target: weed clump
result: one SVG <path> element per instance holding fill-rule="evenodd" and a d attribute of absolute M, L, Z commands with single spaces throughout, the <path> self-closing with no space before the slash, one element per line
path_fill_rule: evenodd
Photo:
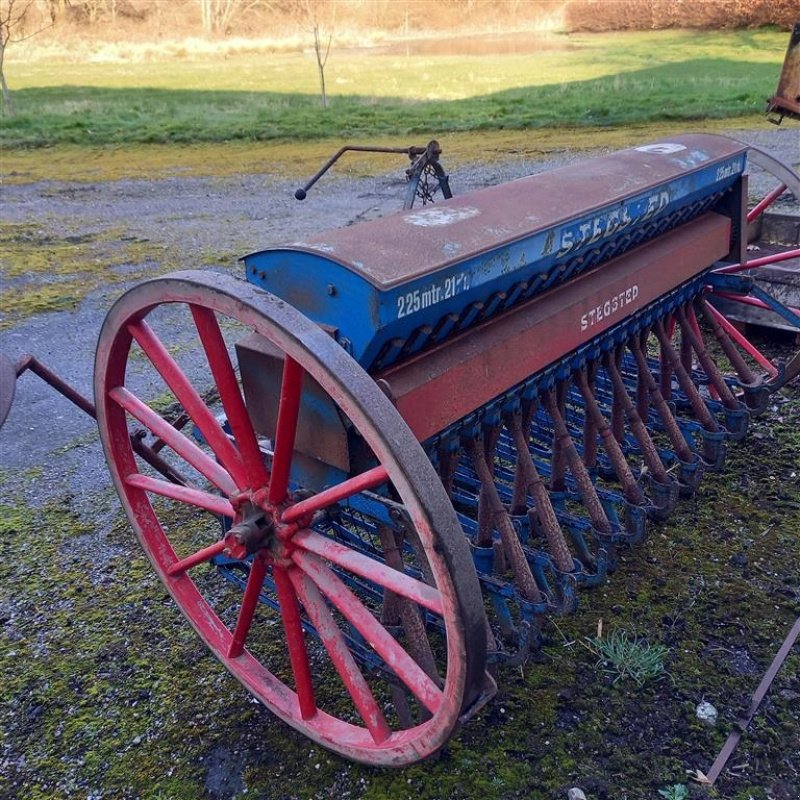
<path fill-rule="evenodd" d="M 614 631 L 607 637 L 598 636 L 587 638 L 587 648 L 598 657 L 596 668 L 601 669 L 607 674 L 612 675 L 614 684 L 621 680 L 628 678 L 632 679 L 640 686 L 650 681 L 660 679 L 666 674 L 664 661 L 669 649 L 662 645 L 654 645 L 636 636 L 630 637 L 626 631 Z"/>

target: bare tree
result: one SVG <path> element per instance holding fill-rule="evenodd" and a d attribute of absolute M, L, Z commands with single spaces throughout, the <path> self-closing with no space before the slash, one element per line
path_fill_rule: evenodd
<path fill-rule="evenodd" d="M 324 56 L 323 51 L 322 38 L 319 24 L 315 24 L 313 28 L 315 53 L 318 67 L 320 83 L 321 99 L 323 109 L 327 109 L 328 102 L 327 99 L 325 79 L 325 68 L 329 56 L 332 39 L 332 34 L 329 34 L 327 43 L 324 47 Z"/>
<path fill-rule="evenodd" d="M 320 19 L 320 10 L 324 3 L 317 0 L 305 0 L 303 4 L 303 13 L 310 25 L 314 38 L 314 47 L 319 76 L 322 107 L 327 110 L 328 102 L 326 89 L 325 70 L 330 52 L 332 40 L 332 33 L 328 32 L 326 43 L 325 34 Z"/>
<path fill-rule="evenodd" d="M 28 20 L 28 13 L 33 6 L 34 0 L 0 0 L 0 87 L 2 91 L 3 109 L 11 116 L 14 112 L 13 103 L 4 72 L 4 57 L 9 44 L 23 41 L 44 30 L 45 26 L 26 32 L 26 24 Z"/>
<path fill-rule="evenodd" d="M 198 0 L 201 14 L 201 21 L 204 32 L 209 33 L 224 33 L 228 26 L 233 16 L 238 11 L 241 4 L 239 0 Z"/>

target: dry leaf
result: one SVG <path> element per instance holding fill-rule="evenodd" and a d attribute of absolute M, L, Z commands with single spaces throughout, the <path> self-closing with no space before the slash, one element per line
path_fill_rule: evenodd
<path fill-rule="evenodd" d="M 703 785 L 712 785 L 712 781 L 701 771 L 698 769 L 693 770 L 686 770 L 687 774 L 690 778 L 692 780 Z"/>

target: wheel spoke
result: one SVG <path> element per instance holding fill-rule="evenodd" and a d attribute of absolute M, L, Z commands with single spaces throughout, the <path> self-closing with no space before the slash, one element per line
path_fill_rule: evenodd
<path fill-rule="evenodd" d="M 185 410 L 198 427 L 214 452 L 230 474 L 240 489 L 248 488 L 248 477 L 240 455 L 215 417 L 180 367 L 144 320 L 128 324 L 128 329 Z"/>
<path fill-rule="evenodd" d="M 720 312 L 709 302 L 705 300 L 705 308 L 716 320 L 730 337 L 764 369 L 774 378 L 778 373 L 778 370 L 772 362 L 765 356 Z"/>
<path fill-rule="evenodd" d="M 356 707 L 359 714 L 366 725 L 374 741 L 379 744 L 385 741 L 391 734 L 383 714 L 372 692 L 347 645 L 343 636 L 319 591 L 309 578 L 298 570 L 293 570 L 288 574 L 297 593 Z"/>
<path fill-rule="evenodd" d="M 376 487 L 389 479 L 384 466 L 379 466 L 325 490 L 307 499 L 301 501 L 287 509 L 282 516 L 282 521 L 291 522 L 332 505 L 346 498 Z"/>
<path fill-rule="evenodd" d="M 285 568 L 275 565 L 273 571 L 287 643 L 295 681 L 301 715 L 304 720 L 310 719 L 317 713 L 309 662 L 296 595 Z"/>
<path fill-rule="evenodd" d="M 125 478 L 125 483 L 130 486 L 198 507 L 217 515 L 234 517 L 234 508 L 227 499 L 190 486 L 176 484 L 138 473 L 133 473 Z"/>
<path fill-rule="evenodd" d="M 173 576 L 181 575 L 193 567 L 200 564 L 208 561 L 214 557 L 221 554 L 227 546 L 224 539 L 218 541 L 211 545 L 198 551 L 187 557 L 174 562 L 166 571 L 168 575 Z"/>
<path fill-rule="evenodd" d="M 266 565 L 263 559 L 256 555 L 253 559 L 242 599 L 242 603 L 227 654 L 229 658 L 236 658 L 241 655 L 251 626 L 266 573 Z"/>
<path fill-rule="evenodd" d="M 784 251 L 771 254 L 760 258 L 747 260 L 741 263 L 715 269 L 714 272 L 720 274 L 732 274 L 773 264 L 783 261 L 800 257 L 800 249 Z"/>
<path fill-rule="evenodd" d="M 251 476 L 250 484 L 254 486 L 267 485 L 268 475 L 258 445 L 256 436 L 216 317 L 213 311 L 207 308 L 191 304 L 190 308 L 214 378 L 220 393 L 220 398 L 235 439 L 238 444 L 245 464 Z"/>
<path fill-rule="evenodd" d="M 439 615 L 443 615 L 443 605 L 440 592 L 427 584 L 376 560 L 310 530 L 303 530 L 294 535 L 292 542 L 304 550 L 322 557 L 346 570 L 369 580 Z M 296 551 L 293 556 L 297 556 L 302 559 L 302 554 Z"/>
<path fill-rule="evenodd" d="M 122 385 L 109 391 L 109 397 L 150 430 L 155 436 L 159 437 L 194 468 L 225 493 L 230 494 L 236 492 L 236 487 L 227 470 L 211 458 L 186 436 L 176 429 Z"/>
<path fill-rule="evenodd" d="M 284 360 L 280 399 L 276 429 L 275 446 L 268 498 L 271 503 L 276 504 L 283 502 L 287 493 L 289 476 L 298 420 L 304 371 L 298 363 L 287 355 Z"/>
<path fill-rule="evenodd" d="M 763 212 L 771 205 L 786 191 L 787 187 L 785 184 L 781 184 L 774 189 L 762 198 L 747 214 L 747 222 L 751 223 Z"/>
<path fill-rule="evenodd" d="M 311 553 L 296 551 L 293 555 L 294 560 L 343 615 L 360 633 L 393 672 L 431 713 L 435 714 L 442 705 L 443 697 L 441 690 L 353 593 L 318 557 Z"/>

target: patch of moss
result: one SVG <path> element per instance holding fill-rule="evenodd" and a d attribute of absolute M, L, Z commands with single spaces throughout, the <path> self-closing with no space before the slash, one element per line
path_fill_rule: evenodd
<path fill-rule="evenodd" d="M 44 180 L 86 182 L 137 178 L 154 179 L 176 176 L 225 176 L 245 174 L 268 174 L 284 178 L 299 179 L 313 175 L 341 144 L 340 139 L 309 141 L 241 142 L 186 144 L 131 144 L 124 147 L 88 147 L 61 145 L 47 148 L 45 158 L 42 150 L 13 149 L 4 154 L 4 181 L 7 185 L 32 183 Z M 631 125 L 613 128 L 569 128 L 526 130 L 488 130 L 476 132 L 453 132 L 439 138 L 444 150 L 442 160 L 447 168 L 464 167 L 475 162 L 492 163 L 522 158 L 543 158 L 558 152 L 587 150 L 599 147 L 625 147 L 687 130 L 685 122 L 665 120 L 646 125 Z M 360 156 L 351 153 L 336 169 L 363 176 L 381 174 L 396 168 L 400 174 L 407 167 L 403 156 Z M 719 119 L 699 119 L 692 124 L 693 130 L 714 132 L 753 126 L 753 117 Z M 425 137 L 406 134 L 401 142 L 397 136 L 372 136 L 369 143 L 391 147 L 427 144 Z"/>
<path fill-rule="evenodd" d="M 0 272 L 5 288 L 0 293 L 0 329 L 11 326 L 20 320 L 36 314 L 74 308 L 89 293 L 98 287 L 143 276 L 152 271 L 152 265 L 163 261 L 163 248 L 150 242 L 125 235 L 124 229 L 115 227 L 92 233 L 78 234 L 63 233 L 56 236 L 40 225 L 23 223 L 0 223 L 0 244 L 3 254 L 0 260 Z"/>

